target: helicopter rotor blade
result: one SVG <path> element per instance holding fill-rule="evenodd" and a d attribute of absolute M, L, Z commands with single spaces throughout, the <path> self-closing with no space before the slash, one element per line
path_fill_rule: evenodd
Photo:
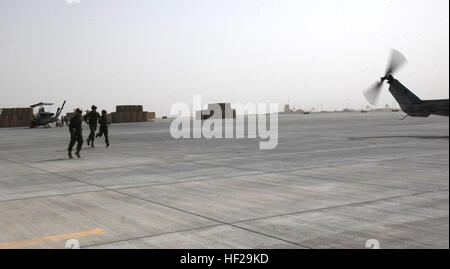
<path fill-rule="evenodd" d="M 375 84 L 367 90 L 364 93 L 364 95 L 367 100 L 371 105 L 375 105 L 377 101 L 379 95 L 383 84 L 383 81 L 380 81 Z"/>
<path fill-rule="evenodd" d="M 385 75 L 391 74 L 395 73 L 398 68 L 407 63 L 407 60 L 405 56 L 398 51 L 394 49 L 392 49 L 391 52 L 391 56 L 390 61 L 386 69 Z"/>

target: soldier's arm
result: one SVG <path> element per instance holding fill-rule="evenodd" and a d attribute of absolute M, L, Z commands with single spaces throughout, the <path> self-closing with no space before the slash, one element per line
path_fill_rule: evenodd
<path fill-rule="evenodd" d="M 71 135 L 75 136 L 76 132 L 75 131 L 76 127 L 75 129 L 75 123 L 73 119 L 74 118 L 72 118 L 69 123 L 69 128 Z"/>

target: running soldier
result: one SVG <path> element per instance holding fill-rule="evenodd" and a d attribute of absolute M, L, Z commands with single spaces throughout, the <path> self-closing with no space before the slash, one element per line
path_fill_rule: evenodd
<path fill-rule="evenodd" d="M 68 147 L 68 155 L 71 160 L 72 158 L 72 151 L 73 147 L 77 141 L 77 148 L 76 153 L 75 153 L 78 158 L 80 158 L 80 154 L 79 154 L 83 143 L 82 130 L 82 112 L 80 109 L 76 109 L 73 116 L 72 117 L 69 124 L 70 138 L 70 143 Z"/>
<path fill-rule="evenodd" d="M 105 138 L 106 147 L 109 147 L 110 143 L 109 145 L 108 128 L 109 123 L 107 117 L 107 112 L 106 110 L 102 110 L 102 114 L 98 121 L 100 125 L 99 129 L 99 133 L 96 134 L 96 137 L 101 137 L 103 134 Z"/>
<path fill-rule="evenodd" d="M 95 133 L 97 129 L 97 122 L 100 117 L 100 114 L 96 111 L 97 107 L 94 105 L 92 105 L 91 109 L 93 110 L 89 112 L 85 115 L 84 121 L 85 119 L 86 123 L 88 123 L 90 129 L 90 133 L 88 138 L 87 141 L 88 146 L 90 145 L 93 149 L 94 147 L 94 145 Z"/>

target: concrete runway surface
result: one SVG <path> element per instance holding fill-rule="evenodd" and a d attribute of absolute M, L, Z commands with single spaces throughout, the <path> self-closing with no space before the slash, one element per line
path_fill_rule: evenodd
<path fill-rule="evenodd" d="M 111 148 L 106 148 L 102 139 L 98 139 L 94 150 L 84 146 L 81 159 L 68 160 L 66 151 L 68 139 L 68 128 L 33 129 L 21 128 L 0 128 L 0 248 L 64 248 L 68 239 L 77 239 L 81 248 L 364 248 L 367 240 L 376 239 L 382 248 L 449 248 L 449 121 L 447 117 L 410 118 L 400 121 L 402 113 L 319 113 L 307 115 L 279 115 L 279 146 L 272 150 L 259 150 L 259 139 L 173 139 L 169 132 L 170 120 L 158 120 L 153 123 L 112 124 L 110 128 Z M 89 134 L 85 125 L 84 136 Z"/>

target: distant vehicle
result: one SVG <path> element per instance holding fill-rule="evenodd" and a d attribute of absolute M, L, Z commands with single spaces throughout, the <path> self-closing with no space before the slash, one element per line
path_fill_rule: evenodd
<path fill-rule="evenodd" d="M 65 100 L 60 108 L 59 106 L 56 112 L 57 113 L 53 113 L 45 111 L 44 106 L 50 106 L 54 104 L 52 103 L 44 103 L 42 102 L 29 106 L 34 109 L 38 108 L 37 112 L 34 115 L 32 120 L 30 124 L 31 129 L 32 128 L 40 126 L 45 126 L 50 124 L 54 122 L 57 122 L 66 102 Z"/>
<path fill-rule="evenodd" d="M 373 105 L 375 105 L 384 81 L 390 84 L 389 90 L 399 104 L 402 111 L 407 114 L 403 119 L 408 116 L 417 117 L 427 117 L 431 115 L 449 116 L 449 99 L 429 100 L 422 100 L 414 94 L 397 80 L 393 77 L 393 73 L 401 66 L 407 62 L 406 58 L 399 52 L 395 50 L 392 50 L 391 59 L 384 76 L 381 80 L 368 90 L 364 94 L 367 100 Z"/>

